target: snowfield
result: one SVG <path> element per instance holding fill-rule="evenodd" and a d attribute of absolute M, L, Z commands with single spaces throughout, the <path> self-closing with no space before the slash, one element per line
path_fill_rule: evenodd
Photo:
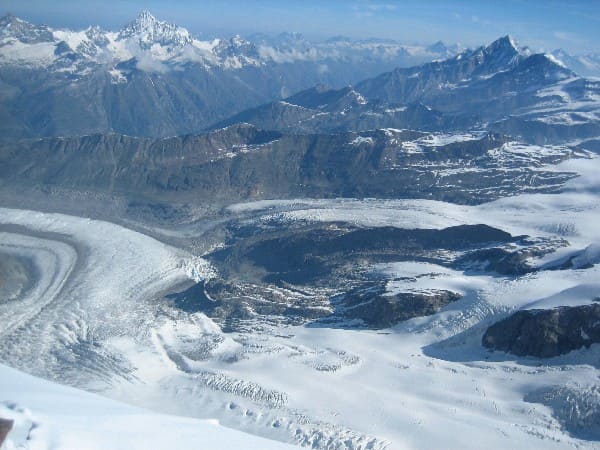
<path fill-rule="evenodd" d="M 259 438 L 220 426 L 216 420 L 205 421 L 154 413 L 120 403 L 95 395 L 36 378 L 0 364 L 0 399 L 0 416 L 14 421 L 13 430 L 2 447 L 3 450 L 31 449 L 58 450 L 132 450 L 165 449 L 169 448 L 184 449 L 218 449 L 281 450 L 293 447 Z"/>
<path fill-rule="evenodd" d="M 32 260 L 38 269 L 34 285 L 18 299 L 0 304 L 0 351 L 2 362 L 21 370 L 158 412 L 197 418 L 187 419 L 155 415 L 31 378 L 2 367 L 0 416 L 15 417 L 18 426 L 11 438 L 13 448 L 163 448 L 224 448 L 272 448 L 263 442 L 197 419 L 216 419 L 222 425 L 273 439 L 320 449 L 493 448 L 598 448 L 598 442 L 589 438 L 600 434 L 598 395 L 600 349 L 597 344 L 554 358 L 517 357 L 484 349 L 480 338 L 487 327 L 518 309 L 592 303 L 600 294 L 600 273 L 598 251 L 600 242 L 599 159 L 568 161 L 557 168 L 580 172 L 561 194 L 522 195 L 477 206 L 461 206 L 426 200 L 319 200 L 267 201 L 231 206 L 226 215 L 313 221 L 349 221 L 362 225 L 413 228 L 442 228 L 459 224 L 485 223 L 512 233 L 566 239 L 569 244 L 557 252 L 532 262 L 538 266 L 555 265 L 572 256 L 596 265 L 589 268 L 538 272 L 518 277 L 492 276 L 457 271 L 425 263 L 389 263 L 374 269 L 390 274 L 389 293 L 399 289 L 447 289 L 464 295 L 433 316 L 417 318 L 380 331 L 310 326 L 265 326 L 258 331 L 225 333 L 202 313 L 187 313 L 162 298 L 181 284 L 212 276 L 213 270 L 206 261 L 144 235 L 110 223 L 64 215 L 0 208 L 0 251 Z M 22 437 L 34 422 L 31 442 Z"/>

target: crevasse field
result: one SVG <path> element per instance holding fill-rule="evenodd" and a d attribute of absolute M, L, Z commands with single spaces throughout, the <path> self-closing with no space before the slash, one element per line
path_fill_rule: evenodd
<path fill-rule="evenodd" d="M 433 316 L 413 319 L 383 330 L 265 324 L 260 330 L 225 332 L 205 315 L 176 308 L 164 297 L 178 286 L 212 277 L 216 271 L 207 261 L 160 240 L 184 232 L 201 240 L 207 225 L 201 220 L 183 230 L 151 230 L 152 237 L 116 224 L 69 215 L 0 208 L 0 252 L 33 262 L 35 278 L 11 290 L 15 298 L 0 304 L 0 354 L 3 363 L 30 374 L 95 393 L 102 397 L 63 387 L 1 367 L 0 416 L 15 419 L 15 429 L 3 448 L 59 449 L 152 448 L 286 448 L 281 444 L 242 434 L 227 427 L 282 442 L 322 448 L 382 449 L 427 448 L 595 448 L 597 444 L 587 438 L 600 435 L 599 348 L 594 346 L 551 359 L 519 358 L 500 352 L 490 352 L 480 345 L 485 328 L 517 309 L 593 303 L 600 292 L 600 267 L 588 265 L 600 262 L 600 159 L 569 160 L 555 168 L 579 173 L 560 194 L 519 195 L 476 206 L 462 206 L 427 200 L 323 200 L 267 201 L 234 205 L 227 213 L 318 222 L 348 221 L 363 225 L 437 229 L 460 224 L 486 224 L 517 235 L 564 238 L 568 245 L 531 263 L 539 267 L 551 266 L 574 255 L 575 270 L 543 271 L 514 277 L 463 272 L 422 262 L 385 263 L 375 268 L 389 275 L 388 291 L 437 287 L 464 295 Z"/>

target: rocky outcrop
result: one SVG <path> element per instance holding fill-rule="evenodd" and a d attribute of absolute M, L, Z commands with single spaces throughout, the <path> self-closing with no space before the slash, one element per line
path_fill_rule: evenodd
<path fill-rule="evenodd" d="M 14 422 L 15 421 L 11 420 L 0 418 L 0 447 L 3 444 L 8 434 L 12 429 Z"/>
<path fill-rule="evenodd" d="M 400 322 L 419 317 L 428 316 L 436 313 L 448 304 L 462 298 L 459 294 L 444 290 L 432 290 L 425 292 L 404 292 L 393 295 L 386 294 L 384 286 L 371 287 L 354 289 L 340 296 L 333 301 L 340 317 L 346 319 L 357 319 L 363 322 L 368 327 L 377 329 L 390 327 Z"/>
<path fill-rule="evenodd" d="M 483 336 L 482 341 L 483 346 L 490 349 L 504 351 L 519 356 L 532 356 L 546 358 L 557 356 L 600 342 L 600 304 L 594 304 L 572 307 L 564 306 L 549 310 L 525 310 L 519 311 L 489 327 Z"/>
<path fill-rule="evenodd" d="M 324 224 L 285 228 L 261 233 L 258 229 L 256 234 L 248 237 L 243 235 L 249 230 L 229 229 L 234 236 L 239 236 L 239 240 L 226 248 L 214 252 L 207 257 L 224 273 L 233 273 L 241 277 L 278 284 L 282 282 L 304 285 L 327 279 L 324 285 L 331 286 L 330 277 L 346 267 L 357 267 L 362 264 L 372 264 L 396 261 L 409 261 L 414 260 L 447 265 L 452 264 L 447 253 L 439 254 L 441 250 L 463 252 L 519 241 L 520 237 L 515 237 L 501 230 L 485 225 L 463 225 L 441 229 L 405 229 L 389 227 L 360 228 L 346 224 L 339 223 L 334 225 Z"/>

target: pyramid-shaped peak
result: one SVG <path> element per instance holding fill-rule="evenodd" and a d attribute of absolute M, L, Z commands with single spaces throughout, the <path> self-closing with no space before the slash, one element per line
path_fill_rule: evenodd
<path fill-rule="evenodd" d="M 179 46 L 188 44 L 192 42 L 192 38 L 187 30 L 174 24 L 159 20 L 155 17 L 147 10 L 142 10 L 138 15 L 136 19 L 128 24 L 119 31 L 119 39 L 137 38 L 142 47 L 148 47 L 155 43 L 172 46 Z"/>
<path fill-rule="evenodd" d="M 513 37 L 509 35 L 505 35 L 491 43 L 486 49 L 490 52 L 502 51 L 506 51 L 514 53 L 519 53 L 519 49 L 518 45 L 516 41 Z"/>
<path fill-rule="evenodd" d="M 130 22 L 121 30 L 122 32 L 127 30 L 132 31 L 138 32 L 146 30 L 152 30 L 156 28 L 161 25 L 168 25 L 174 27 L 177 25 L 168 24 L 159 20 L 154 16 L 147 10 L 143 10 L 137 15 L 136 19 Z"/>
<path fill-rule="evenodd" d="M 428 51 L 436 53 L 442 53 L 448 50 L 445 44 L 440 40 L 428 46 L 427 49 Z"/>
<path fill-rule="evenodd" d="M 152 15 L 149 11 L 150 10 L 141 10 L 136 19 L 139 23 L 153 24 L 154 23 L 158 22 L 158 21 L 155 16 Z"/>

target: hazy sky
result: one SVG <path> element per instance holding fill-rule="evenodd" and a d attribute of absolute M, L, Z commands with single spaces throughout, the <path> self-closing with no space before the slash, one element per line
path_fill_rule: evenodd
<path fill-rule="evenodd" d="M 317 39 L 338 35 L 363 38 L 369 37 L 392 38 L 408 43 L 430 43 L 439 40 L 449 43 L 459 42 L 471 46 L 489 42 L 502 35 L 511 34 L 522 44 L 537 49 L 551 50 L 559 47 L 574 52 L 600 52 L 600 0 L 541 1 L 535 0 L 459 0 L 455 1 L 431 0 L 381 0 L 308 0 L 300 1 L 278 0 L 181 0 L 159 1 L 120 0 L 116 1 L 87 0 L 0 0 L 0 15 L 10 12 L 27 20 L 56 27 L 82 28 L 94 23 L 109 29 L 117 29 L 135 17 L 140 10 L 147 9 L 159 19 L 171 21 L 187 28 L 195 34 L 226 36 L 237 33 L 245 35 L 255 32 L 273 32 L 291 31 L 300 32 L 309 38 Z"/>

